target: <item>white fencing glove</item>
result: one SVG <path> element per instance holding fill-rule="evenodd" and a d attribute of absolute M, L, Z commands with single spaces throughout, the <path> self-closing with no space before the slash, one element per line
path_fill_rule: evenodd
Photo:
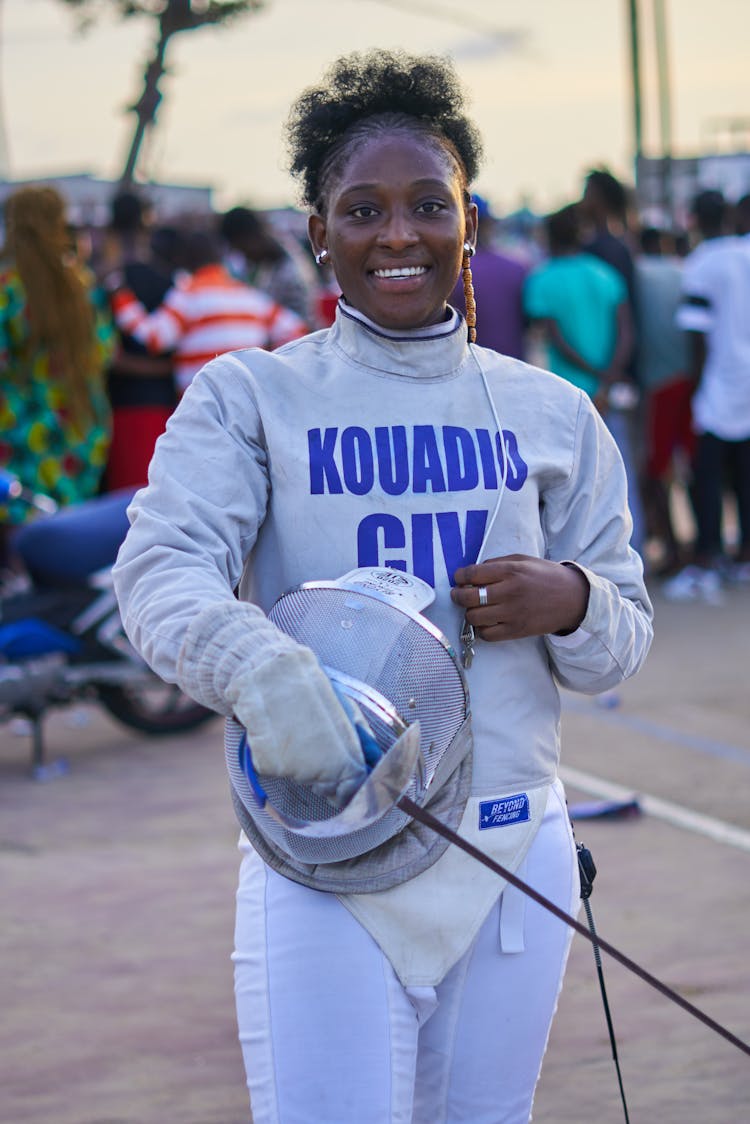
<path fill-rule="evenodd" d="M 254 668 L 245 670 L 233 678 L 227 690 L 227 699 L 232 703 L 236 719 L 245 728 L 255 770 L 262 775 L 287 778 L 308 786 L 338 807 L 347 802 L 367 776 L 367 769 L 359 735 L 339 701 L 328 678 L 311 649 L 300 646 L 277 652 Z"/>

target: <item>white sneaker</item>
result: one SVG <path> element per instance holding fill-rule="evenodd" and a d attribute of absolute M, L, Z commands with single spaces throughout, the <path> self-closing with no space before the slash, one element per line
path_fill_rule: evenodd
<path fill-rule="evenodd" d="M 710 604 L 721 604 L 723 600 L 722 593 L 721 579 L 716 571 L 693 565 L 689 565 L 672 578 L 664 582 L 662 586 L 662 592 L 666 599 L 673 601 L 696 601 L 701 600 Z"/>
<path fill-rule="evenodd" d="M 701 599 L 708 604 L 718 605 L 722 604 L 724 600 L 722 588 L 722 582 L 719 573 L 714 570 L 703 570 L 702 575 L 699 581 Z"/>

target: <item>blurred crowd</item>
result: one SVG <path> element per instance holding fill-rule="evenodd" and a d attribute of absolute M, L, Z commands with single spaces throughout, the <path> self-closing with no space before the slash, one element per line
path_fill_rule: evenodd
<path fill-rule="evenodd" d="M 477 342 L 542 366 L 575 384 L 593 399 L 618 444 L 627 470 L 633 526 L 632 545 L 641 553 L 649 577 L 661 580 L 668 599 L 718 602 L 727 584 L 750 581 L 750 194 L 730 203 L 718 190 L 700 190 L 691 201 L 686 229 L 661 228 L 639 221 L 631 190 L 604 168 L 586 175 L 580 198 L 541 219 L 529 244 L 504 246 L 503 221 L 494 215 L 487 200 L 477 199 L 480 216 L 479 242 L 472 266 L 478 311 Z M 457 289 L 454 302 L 461 308 L 461 294 Z"/>
<path fill-rule="evenodd" d="M 671 599 L 715 601 L 728 582 L 750 582 L 750 201 L 750 194 L 730 203 L 716 190 L 700 191 L 692 201 L 687 230 L 661 229 L 638 220 L 631 189 L 602 168 L 586 175 L 580 198 L 520 230 L 495 214 L 489 200 L 475 196 L 481 223 L 472 267 L 479 344 L 550 369 L 591 395 L 621 450 L 628 474 L 634 548 Z M 264 214 L 239 205 L 223 213 L 160 224 L 143 194 L 122 190 L 113 199 L 106 227 L 75 230 L 67 221 L 63 199 L 52 186 L 19 188 L 4 205 L 5 251 L 0 269 L 0 466 L 14 473 L 27 489 L 52 497 L 60 506 L 144 483 L 154 446 L 182 394 L 202 365 L 221 352 L 255 346 L 271 349 L 332 322 L 339 291 L 329 267 L 315 265 L 305 238 L 282 231 Z M 12 501 L 0 508 L 0 564 L 12 526 L 28 518 L 28 507 Z M 458 284 L 453 301 L 463 312 L 463 288 Z"/>

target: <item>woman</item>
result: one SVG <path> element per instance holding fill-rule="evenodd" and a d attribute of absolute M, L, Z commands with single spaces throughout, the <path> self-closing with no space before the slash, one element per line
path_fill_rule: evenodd
<path fill-rule="evenodd" d="M 90 497 L 97 492 L 106 460 L 110 434 L 110 411 L 104 381 L 104 368 L 113 348 L 113 329 L 103 294 L 93 288 L 88 275 L 76 260 L 65 216 L 64 200 L 53 187 L 21 187 L 5 201 L 6 265 L 0 271 L 0 466 L 14 473 L 29 490 L 47 494 L 63 505 Z M 0 510 L 0 523 L 19 523 L 27 517 L 28 507 L 13 503 Z"/>
<path fill-rule="evenodd" d="M 417 575 L 436 590 L 427 614 L 458 649 L 462 629 L 474 725 L 473 788 L 460 809 L 461 832 L 510 864 L 565 909 L 574 910 L 579 890 L 574 848 L 557 771 L 560 708 L 557 683 L 594 694 L 638 669 L 651 641 L 651 612 L 638 559 L 630 549 L 624 475 L 616 448 L 586 396 L 558 378 L 468 343 L 466 323 L 446 303 L 473 246 L 478 219 L 468 191 L 480 148 L 449 63 L 376 51 L 339 60 L 321 86 L 304 93 L 292 110 L 289 131 L 293 170 L 302 180 L 313 250 L 321 263 L 330 262 L 343 292 L 334 326 L 271 353 L 247 352 L 212 362 L 198 375 L 157 448 L 149 487 L 132 505 L 133 526 L 119 558 L 116 580 L 129 634 L 158 672 L 221 713 L 237 716 L 262 767 L 341 798 L 365 776 L 362 750 L 324 675 L 307 650 L 276 629 L 264 615 L 279 595 L 304 580 L 335 577 L 356 566 L 387 565 Z M 323 892 L 327 872 L 318 867 L 282 875 L 243 819 L 256 848 L 243 836 L 235 951 L 237 1009 L 255 1124 L 527 1121 L 571 937 L 566 927 L 450 847 L 414 877 L 373 893 Z M 476 814 L 482 800 L 514 796 L 524 811 L 510 846 L 504 827 L 485 831 Z M 377 856 L 388 869 L 389 842 Z"/>

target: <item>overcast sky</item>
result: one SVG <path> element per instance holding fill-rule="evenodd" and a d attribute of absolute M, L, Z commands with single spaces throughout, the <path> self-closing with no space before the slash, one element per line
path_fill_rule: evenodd
<path fill-rule="evenodd" d="M 487 157 L 476 186 L 503 212 L 515 207 L 525 197 L 539 208 L 557 207 L 577 195 L 587 167 L 604 164 L 632 179 L 632 127 L 626 0 L 268 0 L 265 11 L 242 18 L 229 28 L 184 34 L 173 40 L 156 133 L 147 150 L 147 172 L 155 179 L 212 185 L 220 207 L 241 201 L 262 207 L 295 201 L 294 189 L 284 168 L 282 125 L 291 100 L 339 54 L 375 45 L 452 54 L 470 95 L 470 109 L 484 136 Z M 132 123 L 124 108 L 140 94 L 140 71 L 151 46 L 152 22 L 143 18 L 123 24 L 109 15 L 83 37 L 75 32 L 71 12 L 55 0 L 1 0 L 2 64 L 0 75 L 10 176 L 16 178 L 62 171 L 117 175 L 129 145 Z M 677 150 L 689 155 L 719 143 L 716 122 L 750 114 L 750 0 L 667 0 L 674 142 Z M 645 146 L 656 152 L 659 142 L 652 26 L 652 0 L 642 0 Z"/>

